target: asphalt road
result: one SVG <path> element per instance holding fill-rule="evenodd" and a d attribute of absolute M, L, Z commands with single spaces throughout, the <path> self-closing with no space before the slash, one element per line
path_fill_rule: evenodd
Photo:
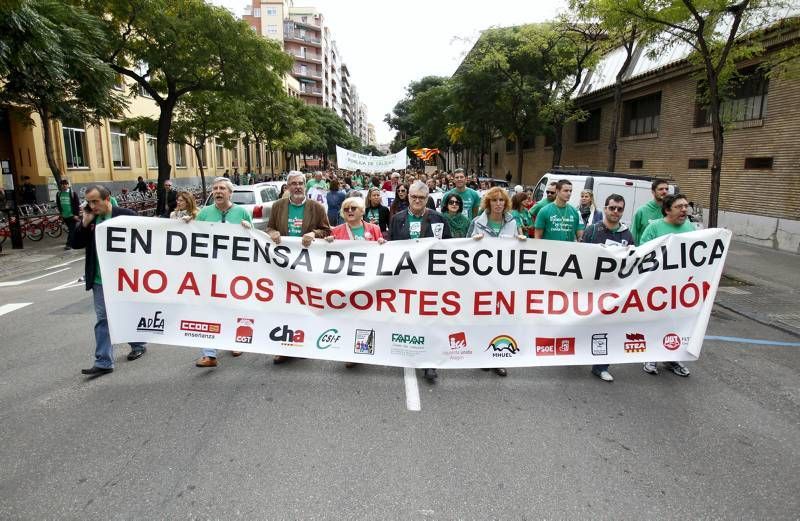
<path fill-rule="evenodd" d="M 434 387 L 420 381 L 421 411 L 408 411 L 402 369 L 362 366 L 348 371 L 340 364 L 307 360 L 274 367 L 266 355 L 222 356 L 218 369 L 196 369 L 197 350 L 153 345 L 142 359 L 128 363 L 126 345 L 117 349 L 115 373 L 88 381 L 79 370 L 92 364 L 94 316 L 90 296 L 80 285 L 69 286 L 82 272 L 82 261 L 46 271 L 54 274 L 16 285 L 0 284 L 0 437 L 0 519 L 607 519 L 799 519 L 800 502 L 800 347 L 708 341 L 688 380 L 664 372 L 656 377 L 643 373 L 639 364 L 611 367 L 616 381 L 609 385 L 592 376 L 586 367 L 513 369 L 506 379 L 481 371 L 443 371 Z M 723 310 L 715 311 L 707 334 L 795 342 L 800 340 Z M 31 278 L 17 273 L 6 282 Z M 13 311 L 11 303 L 32 303 Z"/>

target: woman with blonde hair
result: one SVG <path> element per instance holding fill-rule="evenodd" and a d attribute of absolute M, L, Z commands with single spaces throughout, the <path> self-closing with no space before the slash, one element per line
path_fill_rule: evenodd
<path fill-rule="evenodd" d="M 601 211 L 595 207 L 593 192 L 590 190 L 582 190 L 581 193 L 580 203 L 577 209 L 585 226 L 598 222 L 603 221 L 603 215 Z"/>
<path fill-rule="evenodd" d="M 194 197 L 190 192 L 184 191 L 179 191 L 176 197 L 176 208 L 170 215 L 170 219 L 182 219 L 185 223 L 195 219 L 199 212 Z"/>

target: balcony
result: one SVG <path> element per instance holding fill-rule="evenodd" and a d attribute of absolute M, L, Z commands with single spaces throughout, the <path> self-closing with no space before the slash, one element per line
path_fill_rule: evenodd
<path fill-rule="evenodd" d="M 307 96 L 322 97 L 322 90 L 318 87 L 313 87 L 306 84 L 301 83 L 300 88 L 300 96 Z"/>
<path fill-rule="evenodd" d="M 308 53 L 303 54 L 298 50 L 287 50 L 287 53 L 293 56 L 297 60 L 305 61 L 310 62 L 321 64 L 321 55 Z"/>
<path fill-rule="evenodd" d="M 317 17 L 314 22 L 292 19 L 290 23 L 298 27 L 303 27 L 308 28 L 314 30 L 321 30 L 320 20 Z"/>
<path fill-rule="evenodd" d="M 321 72 L 308 68 L 299 67 L 295 66 L 292 71 L 292 75 L 298 78 L 307 78 L 312 79 L 321 80 Z"/>
<path fill-rule="evenodd" d="M 306 33 L 301 33 L 297 31 L 289 30 L 284 31 L 284 41 L 298 42 L 315 46 L 321 48 L 321 39 L 317 37 L 312 36 Z"/>

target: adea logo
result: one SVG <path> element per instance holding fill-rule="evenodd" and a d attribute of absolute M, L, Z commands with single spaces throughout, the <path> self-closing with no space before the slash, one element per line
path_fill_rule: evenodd
<path fill-rule="evenodd" d="M 253 334 L 254 319 L 248 318 L 237 318 L 237 327 L 236 331 L 235 342 L 239 343 L 252 344 Z"/>
<path fill-rule="evenodd" d="M 624 352 L 631 353 L 646 352 L 646 340 L 644 335 L 640 333 L 626 333 L 626 340 L 624 343 Z"/>
<path fill-rule="evenodd" d="M 518 345 L 515 339 L 508 335 L 499 335 L 492 339 L 485 351 L 492 349 L 492 357 L 511 357 L 519 351 Z"/>
<path fill-rule="evenodd" d="M 299 347 L 303 345 L 305 337 L 304 331 L 300 330 L 293 330 L 289 329 L 288 325 L 285 325 L 276 327 L 270 331 L 269 338 L 274 341 L 279 342 L 284 346 Z"/>
<path fill-rule="evenodd" d="M 337 348 L 340 346 L 336 345 L 341 339 L 341 336 L 337 329 L 332 328 L 325 331 L 319 336 L 316 342 L 317 348 L 321 350 L 327 349 L 332 347 Z"/>
<path fill-rule="evenodd" d="M 549 338 L 541 338 L 537 337 L 535 341 L 536 356 L 572 355 L 575 354 L 575 337 Z"/>
<path fill-rule="evenodd" d="M 425 344 L 425 340 L 424 336 L 418 336 L 396 333 L 392 333 L 392 342 L 397 344 L 401 344 L 413 346 L 422 346 Z"/>
<path fill-rule="evenodd" d="M 363 354 L 374 355 L 375 347 L 375 331 L 373 330 L 356 329 L 354 343 L 354 352 L 357 354 Z"/>
<path fill-rule="evenodd" d="M 137 327 L 137 332 L 145 332 L 163 334 L 165 325 L 165 321 L 162 315 L 162 311 L 156 311 L 152 317 L 140 317 Z"/>
<path fill-rule="evenodd" d="M 680 336 L 674 333 L 670 333 L 665 335 L 662 342 L 664 348 L 671 351 L 677 350 L 682 344 L 682 340 Z"/>
<path fill-rule="evenodd" d="M 449 342 L 450 350 L 454 351 L 459 350 L 463 350 L 467 349 L 467 343 L 466 336 L 464 332 L 457 332 L 449 335 Z"/>

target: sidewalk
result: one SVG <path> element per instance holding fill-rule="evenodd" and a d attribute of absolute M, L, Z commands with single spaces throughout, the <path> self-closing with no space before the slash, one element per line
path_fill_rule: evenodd
<path fill-rule="evenodd" d="M 724 274 L 715 302 L 719 306 L 762 323 L 800 337 L 800 260 L 800 256 L 771 249 L 739 242 L 733 242 L 727 257 Z M 83 256 L 83 251 L 63 250 L 65 237 L 54 239 L 45 236 L 40 242 L 25 241 L 23 250 L 11 250 L 10 241 L 6 241 L 0 254 L 0 279 L 8 279 L 18 276 L 34 274 L 57 264 Z"/>

